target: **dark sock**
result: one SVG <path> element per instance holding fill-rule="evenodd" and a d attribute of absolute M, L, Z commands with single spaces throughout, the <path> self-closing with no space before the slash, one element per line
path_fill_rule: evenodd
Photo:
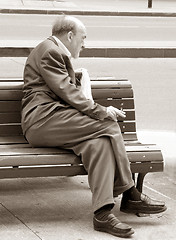
<path fill-rule="evenodd" d="M 101 221 L 106 221 L 108 217 L 108 216 L 111 212 L 112 208 L 113 208 L 114 204 L 110 204 L 106 205 L 99 209 L 94 212 L 96 219 L 97 219 Z"/>
<path fill-rule="evenodd" d="M 137 201 L 141 200 L 141 193 L 137 190 L 135 186 L 133 186 L 133 187 L 129 189 L 123 193 L 123 198 L 127 200 L 132 200 Z"/>

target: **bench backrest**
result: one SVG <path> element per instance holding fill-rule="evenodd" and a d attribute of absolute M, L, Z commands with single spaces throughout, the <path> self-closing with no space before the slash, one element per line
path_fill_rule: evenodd
<path fill-rule="evenodd" d="M 105 106 L 114 106 L 120 109 L 123 108 L 126 113 L 126 119 L 119 118 L 119 124 L 125 140 L 129 141 L 132 140 L 137 140 L 136 131 L 135 113 L 134 104 L 133 92 L 131 84 L 128 80 L 124 79 L 119 80 L 112 77 L 99 77 L 91 79 L 92 92 L 95 101 Z M 13 79 L 0 79 L 0 142 L 1 144 L 5 143 L 5 137 L 12 136 L 22 136 L 21 121 L 21 101 L 23 94 L 22 90 L 23 84 L 23 80 L 19 78 Z"/>

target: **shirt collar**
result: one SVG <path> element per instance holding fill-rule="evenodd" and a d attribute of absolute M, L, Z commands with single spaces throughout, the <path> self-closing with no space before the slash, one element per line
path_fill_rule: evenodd
<path fill-rule="evenodd" d="M 58 37 L 54 36 L 52 36 L 55 40 L 57 43 L 68 57 L 71 58 L 71 54 L 67 47 L 66 47 Z"/>

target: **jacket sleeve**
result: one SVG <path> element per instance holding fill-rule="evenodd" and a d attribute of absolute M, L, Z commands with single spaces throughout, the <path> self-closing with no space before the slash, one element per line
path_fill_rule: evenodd
<path fill-rule="evenodd" d="M 75 84 L 73 79 L 69 76 L 66 66 L 66 62 L 64 58 L 67 57 L 60 54 L 54 49 L 50 49 L 46 51 L 42 57 L 41 61 L 40 70 L 42 77 L 51 90 L 58 96 L 70 105 L 77 109 L 79 111 L 87 115 L 92 118 L 99 120 L 102 120 L 107 117 L 107 108 L 96 103 L 94 103 L 90 100 L 86 99 L 86 98 L 80 89 Z M 69 59 L 66 60 L 69 61 Z"/>

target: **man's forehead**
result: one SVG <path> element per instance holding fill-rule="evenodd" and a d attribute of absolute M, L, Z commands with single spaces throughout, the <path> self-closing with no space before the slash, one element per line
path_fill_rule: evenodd
<path fill-rule="evenodd" d="M 81 36 L 82 35 L 83 38 L 86 38 L 87 34 L 86 28 L 85 27 L 83 28 L 78 28 L 77 30 L 77 34 L 78 32 Z"/>

